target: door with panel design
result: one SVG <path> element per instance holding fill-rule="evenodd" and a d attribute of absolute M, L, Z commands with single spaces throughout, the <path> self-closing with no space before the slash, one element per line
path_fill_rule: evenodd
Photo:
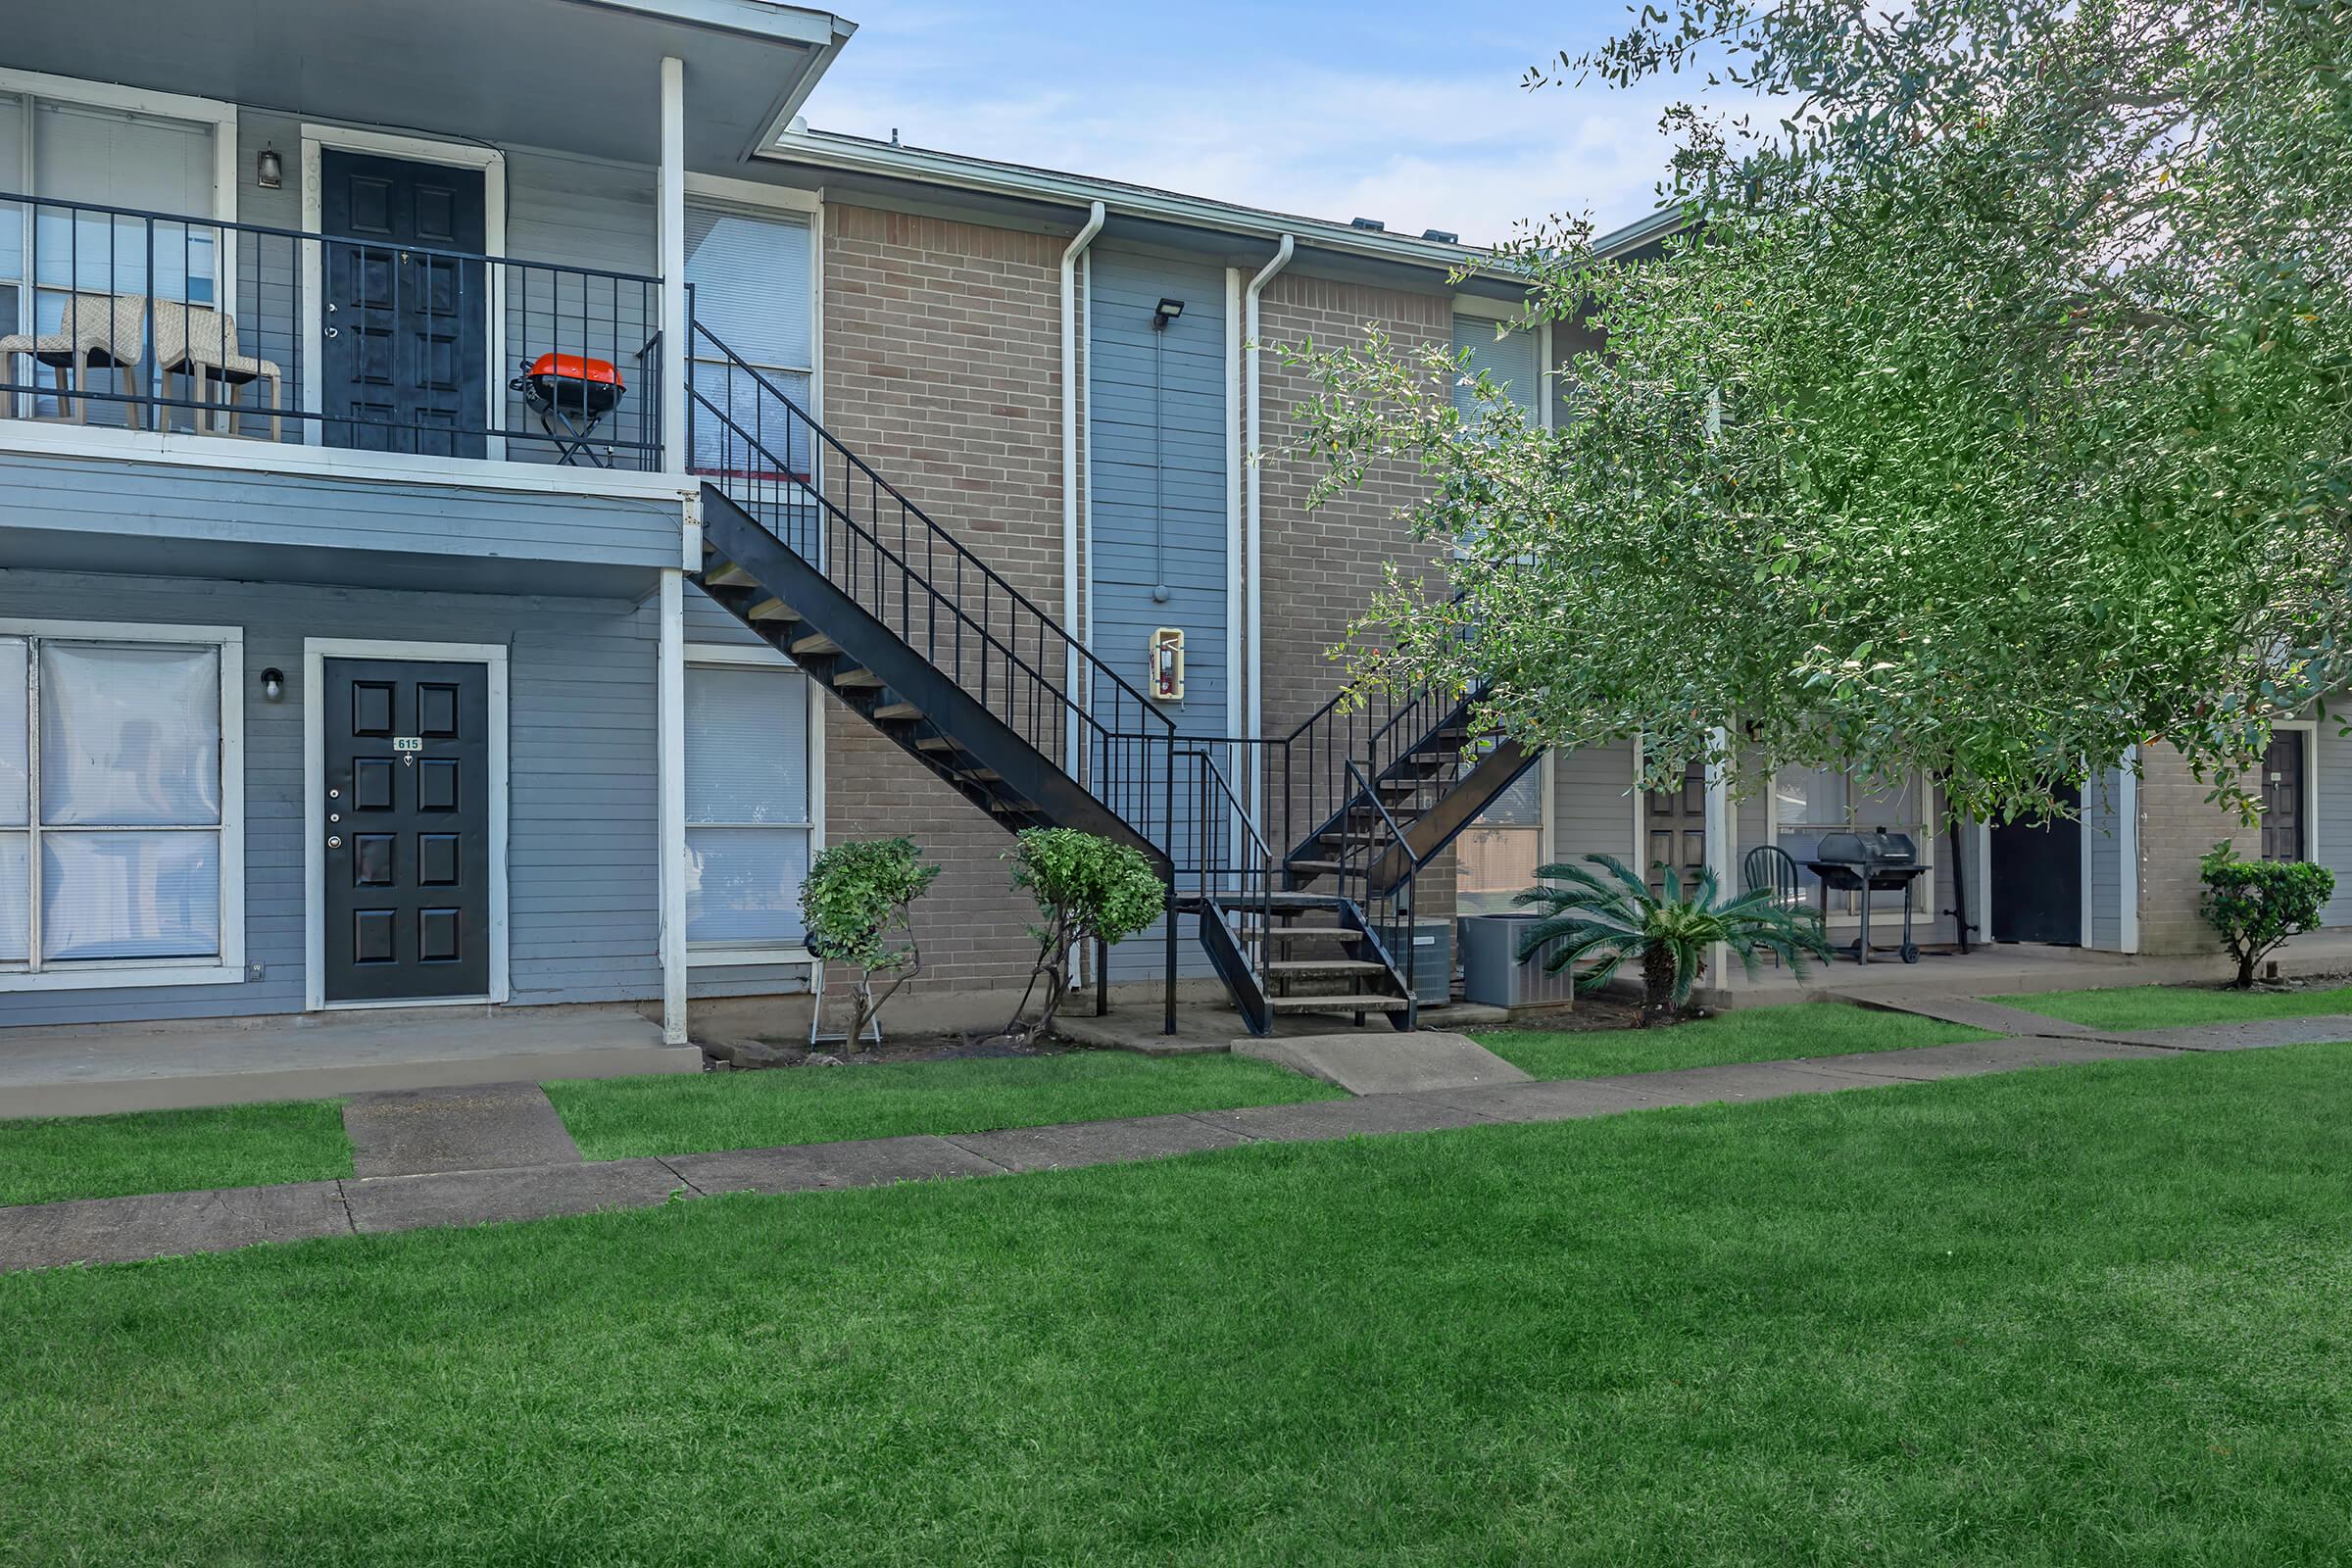
<path fill-rule="evenodd" d="M 433 456 L 481 457 L 486 453 L 489 271 L 479 257 L 486 243 L 485 179 L 481 171 L 324 150 L 320 153 L 320 211 L 323 241 L 320 364 L 323 441 L 328 446 Z"/>
<path fill-rule="evenodd" d="M 2303 816 L 2306 767 L 2305 731 L 2281 730 L 2275 732 L 2261 766 L 2261 858 L 2267 860 L 2291 861 L 2305 859 L 2307 853 Z"/>
<path fill-rule="evenodd" d="M 1643 873 L 1653 893 L 1663 891 L 1663 866 L 1674 865 L 1686 897 L 1707 864 L 1706 826 L 1706 771 L 1704 763 L 1694 761 L 1688 766 L 1680 788 L 1672 791 L 1647 790 L 1643 795 L 1643 823 L 1646 842 L 1643 857 Z"/>
<path fill-rule="evenodd" d="M 361 659 L 323 660 L 323 776 L 312 784 L 324 795 L 323 998 L 330 1003 L 482 997 L 489 992 L 491 779 L 487 667 L 481 663 Z"/>

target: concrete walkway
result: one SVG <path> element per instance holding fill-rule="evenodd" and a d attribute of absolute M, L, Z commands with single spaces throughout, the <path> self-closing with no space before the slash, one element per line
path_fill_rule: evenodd
<path fill-rule="evenodd" d="M 353 1147 L 355 1173 L 362 1179 L 458 1171 L 481 1171 L 582 1162 L 577 1147 L 540 1086 L 532 1081 L 461 1088 L 442 1088 L 361 1095 L 347 1102 L 342 1120 Z"/>
<path fill-rule="evenodd" d="M 776 1194 L 1110 1164 L 1246 1145 L 1574 1119 L 1653 1107 L 1777 1099 L 2100 1060 L 2164 1059 L 2181 1051 L 2219 1051 L 2352 1039 L 2352 1016 L 2162 1031 L 2126 1040 L 2046 1031 L 1990 1041 L 1831 1057 L 1713 1066 L 1582 1080 L 1475 1085 L 1326 1102 L 1069 1124 L 944 1137 L 925 1136 L 584 1163 L 576 1155 L 514 1168 L 452 1170 L 278 1186 L 0 1207 L 0 1271 L 227 1250 L 255 1244 L 587 1213 L 725 1193 Z M 385 1135 L 371 1157 L 430 1161 L 448 1142 L 404 1133 L 403 1113 L 424 1127 L 431 1116 L 414 1106 L 362 1119 Z M 537 1114 L 525 1097 L 512 1096 L 483 1110 L 528 1128 Z"/>

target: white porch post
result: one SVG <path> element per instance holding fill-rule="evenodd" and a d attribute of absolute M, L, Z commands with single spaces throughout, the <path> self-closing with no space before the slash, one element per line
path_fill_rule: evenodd
<path fill-rule="evenodd" d="M 1736 892 L 1736 846 L 1733 840 L 1734 814 L 1731 808 L 1728 772 L 1720 761 L 1709 761 L 1705 774 L 1704 826 L 1707 864 L 1725 893 Z M 1728 983 L 1727 965 L 1731 958 L 1728 944 L 1712 944 L 1707 960 L 1710 974 L 1718 988 Z M 1720 726 L 1711 731 L 1710 743 L 1720 756 L 1729 746 L 1729 731 Z"/>
<path fill-rule="evenodd" d="M 685 172 L 682 61 L 667 56 L 660 62 L 659 207 L 659 268 L 662 279 L 662 307 L 660 370 L 662 385 L 662 441 L 664 471 L 686 473 L 687 368 L 691 351 L 686 304 Z"/>
<path fill-rule="evenodd" d="M 662 1028 L 665 1044 L 687 1043 L 686 954 L 684 642 L 682 619 L 683 571 L 665 568 L 661 575 L 658 672 L 658 853 L 660 911 L 658 934 L 663 985 Z"/>

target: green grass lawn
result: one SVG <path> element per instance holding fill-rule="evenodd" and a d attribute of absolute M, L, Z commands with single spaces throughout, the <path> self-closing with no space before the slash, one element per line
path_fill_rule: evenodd
<path fill-rule="evenodd" d="M 1998 1038 L 1981 1031 L 1909 1015 L 1877 1011 L 1841 1003 L 1812 1003 L 1738 1008 L 1665 1029 L 1578 1032 L 1507 1031 L 1482 1032 L 1474 1036 L 1495 1054 L 1540 1079 L 1568 1079 L 1718 1064 L 1853 1054 Z"/>
<path fill-rule="evenodd" d="M 2210 987 L 2148 986 L 1991 997 L 1986 1001 L 2097 1028 L 2137 1030 L 2333 1014 L 2352 1014 L 2352 988 L 2276 992 L 2237 992 Z"/>
<path fill-rule="evenodd" d="M 1170 1162 L 859 1192 L 700 1200 L 628 1214 L 319 1243 L 122 1267 L 0 1276 L 0 1558 L 30 1563 L 867 1563 L 2219 1564 L 2341 1562 L 2352 1545 L 2352 1049 L 2316 1048 L 2048 1069 L 1968 1081 L 1543 1125 L 1222 1152 Z"/>
<path fill-rule="evenodd" d="M 148 1193 L 331 1179 L 353 1175 L 352 1153 L 341 1120 L 341 1101 L 316 1101 L 71 1118 L 0 1121 L 0 1205 Z"/>
<path fill-rule="evenodd" d="M 682 1076 L 548 1083 L 545 1089 L 587 1158 L 606 1159 L 921 1134 L 951 1134 L 1096 1119 L 1344 1098 L 1344 1092 L 1260 1061 L 1223 1054 L 1162 1058 L 1103 1050 L 1035 1057 L 983 1058 Z"/>

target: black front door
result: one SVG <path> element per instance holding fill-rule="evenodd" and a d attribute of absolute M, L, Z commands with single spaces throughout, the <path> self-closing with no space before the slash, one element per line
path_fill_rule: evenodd
<path fill-rule="evenodd" d="M 328 446 L 438 456 L 481 457 L 485 450 L 489 295 L 486 264 L 442 252 L 481 253 L 486 243 L 484 178 L 482 172 L 327 150 L 320 154 L 323 276 L 321 366 L 323 439 Z"/>
<path fill-rule="evenodd" d="M 2001 942 L 2027 942 L 2081 946 L 2082 942 L 2082 824 L 2079 817 L 2054 817 L 2046 823 L 2008 822 L 1991 826 L 1989 880 L 1992 939 Z M 2060 797 L 2071 808 L 2079 805 L 2079 792 L 2067 790 Z"/>
<path fill-rule="evenodd" d="M 2267 860 L 2292 861 L 2306 858 L 2302 807 L 2305 793 L 2305 737 L 2302 731 L 2282 730 L 2275 733 L 2262 763 L 2261 858 Z"/>
<path fill-rule="evenodd" d="M 1643 820 L 1646 841 L 1644 876 L 1653 892 L 1662 893 L 1664 867 L 1675 866 L 1686 898 L 1707 863 L 1705 825 L 1706 770 L 1704 762 L 1690 762 L 1679 790 L 1644 792 Z"/>
<path fill-rule="evenodd" d="M 486 666 L 479 663 L 338 659 L 324 661 L 323 777 L 313 784 L 325 796 L 324 997 L 329 1002 L 475 997 L 489 993 L 490 779 Z"/>

